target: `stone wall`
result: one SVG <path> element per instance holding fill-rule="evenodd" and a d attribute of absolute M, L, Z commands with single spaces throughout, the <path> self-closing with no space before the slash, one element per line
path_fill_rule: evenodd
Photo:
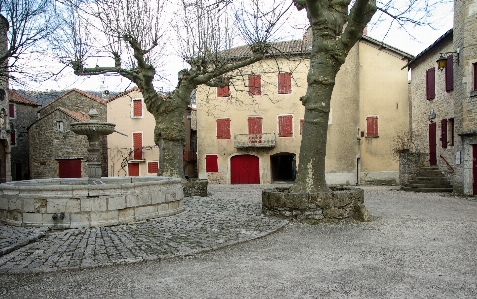
<path fill-rule="evenodd" d="M 100 121 L 107 121 L 107 113 L 106 104 L 99 98 L 90 94 L 90 98 L 81 92 L 75 90 L 71 90 L 58 98 L 46 106 L 39 110 L 40 118 L 46 116 L 58 107 L 62 107 L 72 111 L 79 112 L 86 114 L 92 109 L 96 109 L 99 114 L 97 119 Z"/>
<path fill-rule="evenodd" d="M 402 186 L 408 184 L 411 179 L 415 178 L 420 168 L 428 165 L 428 154 L 426 153 L 401 152 L 399 155 L 399 179 Z"/>
<path fill-rule="evenodd" d="M 29 179 L 30 176 L 29 171 L 29 148 L 28 127 L 36 121 L 38 108 L 34 106 L 15 103 L 15 118 L 10 120 L 15 130 L 16 140 L 15 146 L 12 146 L 11 151 L 12 179 L 15 180 L 19 178 L 23 180 Z M 21 173 L 20 175 L 16 173 L 17 169 L 16 164 L 21 164 Z"/>

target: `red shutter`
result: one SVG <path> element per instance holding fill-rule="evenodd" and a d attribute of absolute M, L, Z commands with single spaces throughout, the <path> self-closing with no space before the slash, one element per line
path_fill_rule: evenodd
<path fill-rule="evenodd" d="M 16 139 L 15 130 L 12 130 L 11 133 L 11 143 L 9 143 L 13 146 L 16 145 Z"/>
<path fill-rule="evenodd" d="M 435 68 L 430 68 L 432 69 L 428 69 L 426 73 L 426 94 L 427 100 L 430 100 L 435 98 Z"/>
<path fill-rule="evenodd" d="M 136 117 L 141 117 L 142 115 L 142 100 L 134 100 L 133 103 L 133 116 Z"/>
<path fill-rule="evenodd" d="M 230 119 L 228 118 L 224 119 L 217 119 L 217 139 L 230 139 Z"/>
<path fill-rule="evenodd" d="M 133 159 L 136 160 L 141 160 L 143 159 L 142 154 L 142 133 L 133 133 L 133 148 L 134 152 Z"/>
<path fill-rule="evenodd" d="M 260 117 L 250 117 L 249 116 L 248 121 L 249 142 L 250 143 L 261 143 L 262 141 L 262 118 Z"/>
<path fill-rule="evenodd" d="M 450 118 L 448 121 L 448 126 L 449 130 L 448 131 L 450 136 L 448 136 L 450 146 L 454 146 L 454 118 Z"/>
<path fill-rule="evenodd" d="M 289 73 L 279 73 L 278 76 L 278 93 L 281 94 L 287 94 L 291 93 L 291 74 Z"/>
<path fill-rule="evenodd" d="M 366 137 L 378 137 L 378 117 L 376 116 L 370 116 L 365 120 L 367 120 L 367 124 Z"/>
<path fill-rule="evenodd" d="M 278 117 L 279 123 L 279 136 L 282 137 L 292 137 L 293 135 L 293 116 L 291 115 L 283 115 L 285 116 L 280 116 Z"/>
<path fill-rule="evenodd" d="M 157 173 L 158 171 L 158 162 L 148 162 L 148 173 Z"/>
<path fill-rule="evenodd" d="M 447 148 L 447 119 L 442 119 L 441 122 L 441 147 L 443 148 Z"/>
<path fill-rule="evenodd" d="M 300 135 L 303 135 L 304 121 L 304 119 L 300 119 Z"/>
<path fill-rule="evenodd" d="M 129 163 L 128 166 L 128 175 L 131 176 L 139 176 L 139 163 Z"/>
<path fill-rule="evenodd" d="M 9 117 L 11 118 L 15 118 L 15 108 L 14 104 L 9 104 Z"/>
<path fill-rule="evenodd" d="M 229 97 L 230 95 L 230 90 L 228 84 L 227 86 L 221 87 L 217 87 L 217 97 Z M 229 81 L 227 80 L 229 79 L 225 79 L 225 82 Z"/>
<path fill-rule="evenodd" d="M 218 172 L 218 156 L 216 155 L 206 155 L 206 172 Z"/>
<path fill-rule="evenodd" d="M 259 75 L 249 75 L 248 77 L 249 95 L 261 95 L 261 76 Z"/>
<path fill-rule="evenodd" d="M 452 90 L 453 90 L 454 86 L 453 80 L 454 82 L 453 73 L 453 55 L 451 55 L 447 57 L 447 58 L 445 70 L 445 75 L 446 91 L 448 92 Z"/>

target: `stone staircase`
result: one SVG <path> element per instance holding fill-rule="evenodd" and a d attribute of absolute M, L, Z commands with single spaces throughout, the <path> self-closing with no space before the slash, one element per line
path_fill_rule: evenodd
<path fill-rule="evenodd" d="M 428 166 L 424 167 L 421 167 L 415 177 L 411 179 L 409 183 L 402 186 L 401 190 L 407 191 L 422 192 L 452 192 L 453 188 L 449 181 L 448 181 L 446 177 L 440 170 L 437 166 Z"/>

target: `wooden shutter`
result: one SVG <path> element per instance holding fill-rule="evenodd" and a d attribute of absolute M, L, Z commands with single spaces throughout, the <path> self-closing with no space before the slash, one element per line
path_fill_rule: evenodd
<path fill-rule="evenodd" d="M 217 87 L 217 97 L 229 97 L 230 95 L 230 90 L 228 84 L 227 86 L 221 87 Z M 229 81 L 228 80 L 226 77 L 225 82 Z"/>
<path fill-rule="evenodd" d="M 431 68 L 426 71 L 426 96 L 427 100 L 430 100 L 435 98 L 435 68 Z"/>
<path fill-rule="evenodd" d="M 133 133 L 133 148 L 134 152 L 133 157 L 134 160 L 142 160 L 142 133 Z"/>
<path fill-rule="evenodd" d="M 378 117 L 376 116 L 370 116 L 366 118 L 367 124 L 366 138 L 367 137 L 378 137 Z"/>
<path fill-rule="evenodd" d="M 14 104 L 9 104 L 9 117 L 11 118 L 15 118 L 15 108 Z"/>
<path fill-rule="evenodd" d="M 259 75 L 249 75 L 248 77 L 249 95 L 261 95 L 261 76 Z"/>
<path fill-rule="evenodd" d="M 248 120 L 248 128 L 249 134 L 262 134 L 262 118 L 260 117 L 249 117 Z"/>
<path fill-rule="evenodd" d="M 158 171 L 158 162 L 148 162 L 148 173 L 157 173 Z"/>
<path fill-rule="evenodd" d="M 139 176 L 139 163 L 129 163 L 128 166 L 128 175 L 131 176 Z"/>
<path fill-rule="evenodd" d="M 453 55 L 451 55 L 447 57 L 445 72 L 445 76 L 446 90 L 448 92 L 452 90 L 453 90 L 454 86 L 453 69 Z"/>
<path fill-rule="evenodd" d="M 217 139 L 230 139 L 230 119 L 228 118 L 224 118 L 226 119 L 217 119 Z"/>
<path fill-rule="evenodd" d="M 13 146 L 16 145 L 16 137 L 15 130 L 12 130 L 11 133 L 11 143 L 9 143 Z"/>
<path fill-rule="evenodd" d="M 279 73 L 278 76 L 278 93 L 281 94 L 287 94 L 291 93 L 291 74 L 289 73 Z"/>
<path fill-rule="evenodd" d="M 441 122 L 441 147 L 443 148 L 447 148 L 447 119 L 442 119 Z"/>
<path fill-rule="evenodd" d="M 142 117 L 142 100 L 133 100 L 133 116 L 136 117 Z"/>
<path fill-rule="evenodd" d="M 282 116 L 278 116 L 279 126 L 279 136 L 282 137 L 292 137 L 293 135 L 293 116 L 291 115 L 284 115 Z"/>
<path fill-rule="evenodd" d="M 303 135 L 304 121 L 304 119 L 300 119 L 300 135 Z"/>
<path fill-rule="evenodd" d="M 216 155 L 206 155 L 206 172 L 218 172 L 218 156 Z"/>

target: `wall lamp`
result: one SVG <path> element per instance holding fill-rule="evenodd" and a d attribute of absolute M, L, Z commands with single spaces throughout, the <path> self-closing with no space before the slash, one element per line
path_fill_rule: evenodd
<path fill-rule="evenodd" d="M 452 55 L 456 54 L 457 64 L 459 64 L 459 48 L 456 48 L 458 49 L 454 52 L 450 52 L 440 53 L 440 56 L 437 61 L 436 61 L 438 65 L 438 69 L 442 71 L 446 66 L 447 60 L 447 59 L 446 55 L 452 54 Z"/>

